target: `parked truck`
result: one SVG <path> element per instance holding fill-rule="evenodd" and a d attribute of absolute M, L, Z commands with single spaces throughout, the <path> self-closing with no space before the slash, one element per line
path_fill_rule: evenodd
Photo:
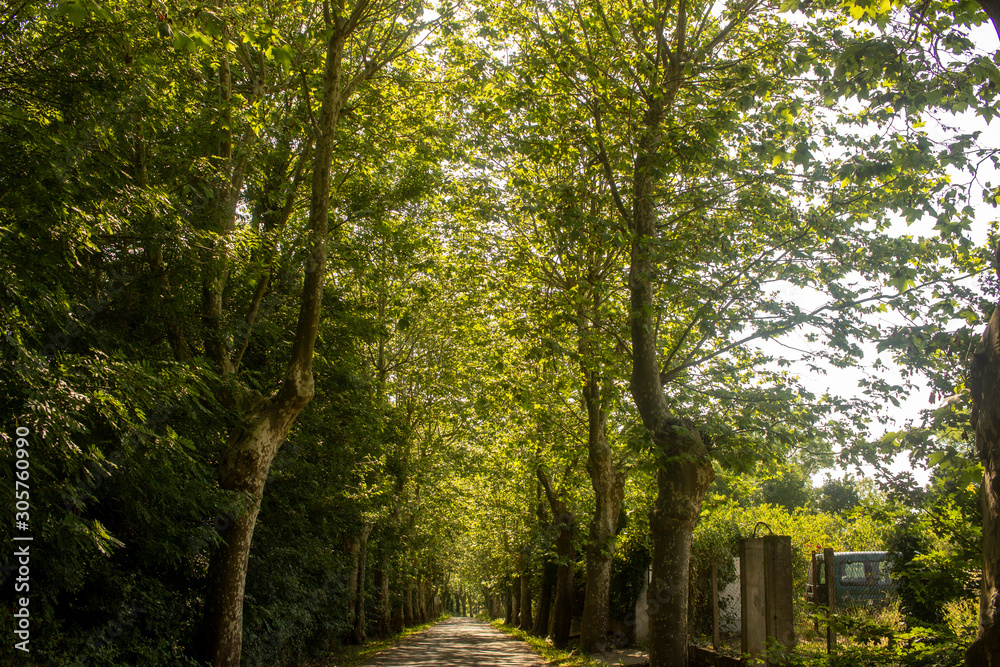
<path fill-rule="evenodd" d="M 862 552 L 834 552 L 834 589 L 838 608 L 861 605 L 876 606 L 885 605 L 895 595 L 896 585 L 892 578 L 889 567 L 889 553 L 884 551 L 866 551 Z M 806 591 L 807 601 L 824 606 L 828 605 L 825 559 L 823 552 L 817 552 L 812 555 Z"/>

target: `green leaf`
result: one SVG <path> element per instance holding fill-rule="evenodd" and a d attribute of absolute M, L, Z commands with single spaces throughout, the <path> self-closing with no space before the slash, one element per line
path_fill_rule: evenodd
<path fill-rule="evenodd" d="M 174 34 L 174 46 L 175 50 L 180 51 L 188 50 L 191 51 L 195 50 L 196 46 L 192 39 L 183 31 L 177 30 Z"/>
<path fill-rule="evenodd" d="M 198 31 L 191 31 L 188 36 L 193 46 L 187 47 L 192 50 L 211 47 L 212 41 L 210 37 Z"/>
<path fill-rule="evenodd" d="M 282 67 L 287 69 L 292 66 L 294 54 L 290 46 L 284 45 L 271 47 L 271 57 Z"/>
<path fill-rule="evenodd" d="M 88 17 L 88 11 L 84 3 L 78 0 L 67 0 L 59 4 L 58 13 L 64 16 L 75 26 L 79 26 L 83 24 Z"/>

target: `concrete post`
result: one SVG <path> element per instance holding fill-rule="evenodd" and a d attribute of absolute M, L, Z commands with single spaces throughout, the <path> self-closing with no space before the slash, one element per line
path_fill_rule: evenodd
<path fill-rule="evenodd" d="M 749 665 L 762 664 L 766 661 L 766 652 L 769 643 L 789 648 L 795 645 L 794 627 L 791 540 L 790 536 L 771 536 L 761 538 L 749 538 L 741 541 L 741 600 L 742 622 L 742 652 L 749 657 Z"/>
<path fill-rule="evenodd" d="M 742 639 L 741 652 L 749 657 L 749 665 L 763 663 L 766 649 L 766 613 L 764 587 L 764 544 L 762 539 L 749 538 L 743 540 L 740 547 Z"/>
<path fill-rule="evenodd" d="M 833 654 L 836 650 L 836 634 L 835 630 L 830 622 L 830 616 L 836 613 L 837 605 L 835 583 L 835 574 L 834 551 L 831 547 L 824 549 L 824 562 L 827 597 L 828 612 L 827 637 L 828 653 Z"/>
<path fill-rule="evenodd" d="M 766 627 L 767 638 L 772 638 L 779 644 L 789 649 L 795 646 L 793 602 L 793 578 L 791 548 L 791 537 L 771 535 L 763 538 Z"/>

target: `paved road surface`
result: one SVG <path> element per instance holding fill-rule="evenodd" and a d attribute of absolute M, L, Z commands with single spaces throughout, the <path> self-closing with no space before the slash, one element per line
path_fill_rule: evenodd
<path fill-rule="evenodd" d="M 485 623 L 469 618 L 450 618 L 402 641 L 398 644 L 378 654 L 366 663 L 364 667 L 545 667 L 546 663 L 529 649 L 526 644 L 502 633 Z"/>

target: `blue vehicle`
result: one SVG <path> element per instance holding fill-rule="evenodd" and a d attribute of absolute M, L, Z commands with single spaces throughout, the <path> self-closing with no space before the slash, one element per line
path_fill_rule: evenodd
<path fill-rule="evenodd" d="M 890 576 L 889 561 L 889 553 L 884 551 L 867 551 L 863 552 L 834 552 L 834 589 L 837 606 L 841 608 L 860 605 L 875 606 L 885 606 L 895 594 L 897 586 Z M 814 553 L 811 561 L 806 592 L 807 601 L 824 606 L 828 604 L 824 553 Z"/>

